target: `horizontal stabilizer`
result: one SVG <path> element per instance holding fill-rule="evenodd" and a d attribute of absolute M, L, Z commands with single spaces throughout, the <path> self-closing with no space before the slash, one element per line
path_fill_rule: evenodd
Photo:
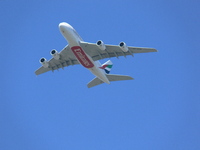
<path fill-rule="evenodd" d="M 126 75 L 118 75 L 108 74 L 106 75 L 109 81 L 116 81 L 127 80 L 131 80 L 135 79 L 131 77 Z M 89 87 L 87 88 L 90 88 L 100 84 L 105 83 L 97 77 L 95 78 L 91 81 L 89 82 L 87 86 Z"/>
<path fill-rule="evenodd" d="M 87 84 L 88 88 L 90 88 L 100 84 L 105 83 L 97 77 L 95 78 Z"/>
<path fill-rule="evenodd" d="M 131 77 L 126 75 L 117 75 L 110 74 L 106 75 L 109 81 L 116 81 L 127 80 L 131 80 L 135 79 Z"/>

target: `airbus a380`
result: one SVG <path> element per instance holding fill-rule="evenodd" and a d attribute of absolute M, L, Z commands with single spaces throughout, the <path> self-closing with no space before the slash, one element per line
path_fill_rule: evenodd
<path fill-rule="evenodd" d="M 61 52 L 57 52 L 56 50 L 52 50 L 50 53 L 53 57 L 52 59 L 48 61 L 44 58 L 42 58 L 39 60 L 42 65 L 39 69 L 35 71 L 35 74 L 38 75 L 46 72 L 51 70 L 52 71 L 72 65 L 80 64 L 84 67 L 91 71 L 96 77 L 91 81 L 87 84 L 88 88 L 104 83 L 110 84 L 110 81 L 130 80 L 134 79 L 132 77 L 124 75 L 117 75 L 109 74 L 112 67 L 112 63 L 110 60 L 105 63 L 101 65 L 99 61 L 98 60 L 106 58 L 117 57 L 122 56 L 126 57 L 128 55 L 134 55 L 134 53 L 136 53 L 157 52 L 157 50 L 153 48 L 130 47 L 127 46 L 124 42 L 120 42 L 119 45 L 107 45 L 103 43 L 104 42 L 100 40 L 95 43 L 91 43 L 85 42 L 82 39 L 73 27 L 69 24 L 65 22 L 61 22 L 59 26 L 60 31 L 66 40 L 67 40 L 68 44 Z"/>

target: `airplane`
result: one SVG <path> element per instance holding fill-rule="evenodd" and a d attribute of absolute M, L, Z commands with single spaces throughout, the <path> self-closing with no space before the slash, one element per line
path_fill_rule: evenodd
<path fill-rule="evenodd" d="M 61 33 L 67 41 L 68 45 L 63 48 L 61 52 L 59 52 L 54 49 L 49 53 L 52 55 L 52 60 L 51 58 L 48 62 L 44 57 L 39 60 L 39 62 L 43 65 L 39 69 L 35 71 L 36 76 L 37 75 L 50 71 L 58 70 L 58 69 L 66 67 L 72 65 L 80 64 L 84 67 L 91 71 L 91 73 L 95 75 L 96 77 L 86 85 L 88 86 L 86 87 L 90 88 L 100 84 L 105 83 L 110 84 L 111 81 L 129 80 L 133 80 L 133 78 L 129 76 L 125 75 L 119 75 L 109 74 L 113 64 L 110 60 L 101 65 L 99 61 L 99 60 L 107 58 L 123 56 L 126 57 L 127 55 L 131 55 L 132 56 L 136 53 L 158 52 L 157 51 L 157 50 L 153 48 L 132 47 L 128 47 L 125 42 L 120 42 L 119 45 L 107 45 L 101 40 L 99 40 L 95 43 L 84 42 L 83 40 L 73 27 L 69 24 L 65 22 L 63 22 L 59 24 L 59 28 Z"/>

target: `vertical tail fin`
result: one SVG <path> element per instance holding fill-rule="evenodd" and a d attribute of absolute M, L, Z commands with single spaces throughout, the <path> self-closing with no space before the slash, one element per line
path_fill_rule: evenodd
<path fill-rule="evenodd" d="M 113 65 L 113 63 L 109 60 L 103 64 L 102 65 L 100 68 L 103 69 L 105 69 L 103 70 L 107 73 L 105 74 L 109 74 Z"/>

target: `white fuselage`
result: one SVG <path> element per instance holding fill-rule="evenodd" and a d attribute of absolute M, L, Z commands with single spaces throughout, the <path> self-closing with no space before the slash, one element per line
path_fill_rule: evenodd
<path fill-rule="evenodd" d="M 101 65 L 99 61 L 93 61 L 93 59 L 86 53 L 85 53 L 84 49 L 80 46 L 80 42 L 83 41 L 82 39 L 75 30 L 72 26 L 67 23 L 63 22 L 64 23 L 60 23 L 59 26 L 60 31 L 65 38 L 67 40 L 70 47 L 73 53 L 80 64 L 91 71 L 91 72 L 101 80 L 106 83 L 110 84 L 110 83 L 103 70 L 99 68 Z"/>

